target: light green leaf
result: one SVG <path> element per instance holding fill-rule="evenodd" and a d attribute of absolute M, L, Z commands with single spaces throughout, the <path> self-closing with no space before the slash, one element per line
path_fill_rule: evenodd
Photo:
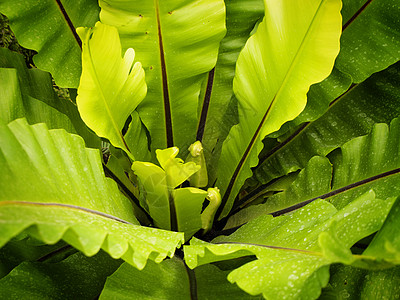
<path fill-rule="evenodd" d="M 206 187 L 208 184 L 208 175 L 206 163 L 204 154 L 204 150 L 201 142 L 199 141 L 194 142 L 189 148 L 189 153 L 186 159 L 186 163 L 189 162 L 194 162 L 195 164 L 200 166 L 200 169 L 189 178 L 189 183 L 190 181 L 191 186 L 198 187 Z"/>
<path fill-rule="evenodd" d="M 75 88 L 78 87 L 80 73 L 81 73 L 80 41 L 78 36 L 76 35 L 75 28 L 81 26 L 93 26 L 98 19 L 99 8 L 96 0 L 65 0 L 61 1 L 43 0 L 37 1 L 15 0 L 6 0 L 0 2 L 0 11 L 9 18 L 11 27 L 13 31 L 16 35 L 19 43 L 26 48 L 36 50 L 38 53 L 33 59 L 36 66 L 41 69 L 50 72 L 59 86 Z"/>
<path fill-rule="evenodd" d="M 138 268 L 143 268 L 148 258 L 159 262 L 167 256 L 172 256 L 176 247 L 183 241 L 183 234 L 163 231 L 140 226 L 133 215 L 131 203 L 119 191 L 115 183 L 104 175 L 98 150 L 84 148 L 83 140 L 77 136 L 68 134 L 63 130 L 49 130 L 42 124 L 30 126 L 23 120 L 16 120 L 8 125 L 0 127 L 0 167 L 3 171 L 0 183 L 0 218 L 2 222 L 0 229 L 0 242 L 1 246 L 23 230 L 27 230 L 39 240 L 52 244 L 62 239 L 87 255 L 95 255 L 101 248 L 115 258 L 122 258 Z"/>
<path fill-rule="evenodd" d="M 146 265 L 148 258 L 159 263 L 168 256 L 173 257 L 176 248 L 184 241 L 183 234 L 140 226 L 94 210 L 89 210 L 83 207 L 54 203 L 45 204 L 37 202 L 3 201 L 0 204 L 0 216 L 3 222 L 0 228 L 0 246 L 4 245 L 10 238 L 25 230 L 31 235 L 44 242 L 50 244 L 63 240 L 88 256 L 92 256 L 102 249 L 108 253 L 114 258 L 121 258 L 140 270 Z"/>
<path fill-rule="evenodd" d="M 341 31 L 341 2 L 336 0 L 316 0 L 314 1 L 299 1 L 295 4 L 291 1 L 277 1 L 265 2 L 266 10 L 266 15 L 263 22 L 259 25 L 257 31 L 248 41 L 238 59 L 234 83 L 234 90 L 239 102 L 239 124 L 233 127 L 224 144 L 219 165 L 217 186 L 221 188 L 224 206 L 220 218 L 228 214 L 241 185 L 251 174 L 250 168 L 257 165 L 258 155 L 262 147 L 262 139 L 267 135 L 277 130 L 287 121 L 294 119 L 304 108 L 306 104 L 306 94 L 311 84 L 321 81 L 331 73 L 334 61 L 339 51 L 339 39 Z"/>
<path fill-rule="evenodd" d="M 179 189 L 173 190 L 173 195 L 175 206 L 177 218 L 177 224 L 179 232 L 185 232 L 187 239 L 194 235 L 202 226 L 201 214 L 202 210 L 202 205 L 207 195 L 207 192 L 203 190 L 195 188 L 183 188 Z"/>
<path fill-rule="evenodd" d="M 176 157 L 180 150 L 176 147 L 172 147 L 163 150 L 157 149 L 156 154 L 158 160 L 162 168 L 165 170 L 167 183 L 169 188 L 172 189 L 178 186 L 191 177 L 195 173 L 200 170 L 201 166 L 193 162 L 184 163 L 182 159 Z"/>
<path fill-rule="evenodd" d="M 256 219 L 243 226 L 234 233 L 227 237 L 221 236 L 209 243 L 193 240 L 190 246 L 184 246 L 186 262 L 190 268 L 217 261 L 252 255 L 256 255 L 256 260 L 248 263 L 232 271 L 228 276 L 228 280 L 236 283 L 247 292 L 253 295 L 261 293 L 268 299 L 316 299 L 320 293 L 320 289 L 328 283 L 329 275 L 327 266 L 332 263 L 338 262 L 354 264 L 364 260 L 365 265 L 376 268 L 376 259 L 352 255 L 349 249 L 354 243 L 376 231 L 381 227 L 389 211 L 394 199 L 384 201 L 376 199 L 374 193 L 370 192 L 355 200 L 339 212 L 330 204 L 322 200 L 318 200 L 291 214 L 274 218 L 270 216 L 263 216 Z M 382 267 L 388 267 L 385 263 Z"/>
<path fill-rule="evenodd" d="M 25 262 L 17 267 L 6 277 L 0 280 L 1 299 L 46 299 L 51 300 L 60 299 L 93 299 L 99 295 L 108 276 L 112 274 L 120 265 L 122 261 L 112 259 L 105 252 L 100 252 L 92 258 L 85 257 L 82 253 L 73 254 L 62 262 L 54 263 Z"/>
<path fill-rule="evenodd" d="M 149 144 L 147 134 L 147 130 L 141 120 L 136 110 L 131 114 L 132 120 L 129 125 L 129 127 L 124 137 L 125 140 L 128 147 L 132 153 L 136 160 L 143 161 L 151 161 L 151 155 L 149 149 Z"/>
<path fill-rule="evenodd" d="M 381 123 L 375 125 L 369 135 L 356 138 L 346 143 L 328 156 L 329 160 L 321 157 L 313 157 L 287 190 L 266 198 L 265 203 L 248 208 L 242 211 L 235 217 L 241 224 L 261 214 L 271 213 L 278 215 L 303 205 L 317 198 L 326 199 L 340 209 L 359 196 L 372 189 L 381 200 L 399 196 L 400 192 L 399 180 L 400 166 L 399 154 L 400 144 L 400 119 L 394 119 L 389 126 Z"/>
<path fill-rule="evenodd" d="M 293 120 L 286 123 L 282 126 L 280 130 L 269 135 L 268 138 L 273 138 L 277 137 L 279 142 L 282 142 L 291 137 L 294 131 L 298 130 L 299 125 L 305 126 L 309 123 L 303 124 L 306 122 L 314 121 L 320 117 L 329 109 L 329 105 L 342 96 L 347 91 L 348 91 L 352 84 L 352 80 L 351 76 L 340 71 L 335 66 L 330 74 L 326 79 L 319 83 L 313 84 L 307 94 L 307 105 L 300 115 Z M 263 150 L 268 152 L 268 148 Z"/>
<path fill-rule="evenodd" d="M 226 272 L 220 270 L 216 267 L 212 265 L 201 266 L 193 271 L 187 269 L 181 260 L 175 258 L 166 260 L 159 264 L 149 262 L 143 270 L 139 271 L 128 264 L 123 264 L 113 275 L 108 278 L 100 299 L 137 299 L 150 300 L 157 299 L 170 300 L 180 299 L 184 300 L 189 299 L 200 299 L 204 300 L 209 299 L 233 300 L 254 299 L 252 296 L 248 295 L 235 286 L 229 283 L 226 279 Z M 192 277 L 187 274 L 190 272 Z"/>
<path fill-rule="evenodd" d="M 234 94 L 232 89 L 236 63 L 239 54 L 254 28 L 256 23 L 262 19 L 264 15 L 264 0 L 231 0 L 225 1 L 226 9 L 226 35 L 221 41 L 219 50 L 217 63 L 214 72 L 209 72 L 209 77 L 212 81 L 211 90 L 211 96 L 204 90 L 205 86 L 200 96 L 203 100 L 202 111 L 207 107 L 207 100 L 209 106 L 205 124 L 201 123 L 199 124 L 197 140 L 201 137 L 201 130 L 205 131 L 201 140 L 204 147 L 204 151 L 210 182 L 214 182 L 216 177 L 219 156 L 221 151 L 222 143 L 228 134 L 231 127 L 237 123 L 237 106 L 231 100 Z"/>
<path fill-rule="evenodd" d="M 121 58 L 121 47 L 118 32 L 116 28 L 97 22 L 95 28 L 78 28 L 77 31 L 83 42 L 82 63 L 83 68 L 77 98 L 77 106 L 83 120 L 98 136 L 107 138 L 115 147 L 121 148 L 131 155 L 121 132 L 129 115 L 130 115 L 146 95 L 147 88 L 144 77 L 144 70 L 139 62 L 133 63 L 135 56 L 134 50 L 130 48 L 125 53 L 124 58 Z"/>
<path fill-rule="evenodd" d="M 132 165 L 132 169 L 139 178 L 145 189 L 145 198 L 149 213 L 153 219 L 156 226 L 169 230 L 171 229 L 169 191 L 167 186 L 166 175 L 163 169 L 151 163 L 134 161 Z"/>
<path fill-rule="evenodd" d="M 151 145 L 152 150 L 176 146 L 185 152 L 189 145 L 195 141 L 196 129 L 198 122 L 197 110 L 201 85 L 206 78 L 208 73 L 216 64 L 219 44 L 225 33 L 225 6 L 223 0 L 185 0 L 177 2 L 173 0 L 152 1 L 130 0 L 104 0 L 99 1 L 101 9 L 100 18 L 103 23 L 116 26 L 120 33 L 123 50 L 134 46 L 138 61 L 141 61 L 146 72 L 146 81 L 149 87 L 147 96 L 138 108 L 139 115 L 152 136 Z"/>
<path fill-rule="evenodd" d="M 186 180 L 201 168 L 193 162 L 185 163 L 180 159 L 176 157 L 179 151 L 178 147 L 172 147 L 163 150 L 157 149 L 156 154 L 162 168 L 151 163 L 134 161 L 132 165 L 132 169 L 139 178 L 144 187 L 144 196 L 149 212 L 155 223 L 160 228 L 177 230 L 185 232 L 188 238 L 200 229 L 202 225 L 200 214 L 207 192 L 196 188 L 175 188 Z"/>

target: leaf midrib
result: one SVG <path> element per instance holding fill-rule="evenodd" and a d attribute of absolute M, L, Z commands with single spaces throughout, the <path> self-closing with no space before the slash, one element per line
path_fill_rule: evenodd
<path fill-rule="evenodd" d="M 52 202 L 46 203 L 38 202 L 16 201 L 0 201 L 0 207 L 3 206 L 11 206 L 15 205 L 30 206 L 36 206 L 55 207 L 64 208 L 81 211 L 82 212 L 93 214 L 99 216 L 126 224 L 131 225 L 136 225 L 134 224 L 129 222 L 109 214 L 102 212 L 83 207 L 75 205 L 60 203 L 50 203 Z"/>
<path fill-rule="evenodd" d="M 169 91 L 167 74 L 165 57 L 163 40 L 162 33 L 160 13 L 159 6 L 159 0 L 154 0 L 154 4 L 156 17 L 157 27 L 158 41 L 160 56 L 161 73 L 163 92 L 164 114 L 165 122 L 167 147 L 174 147 L 173 135 L 172 118 L 170 98 Z"/>
<path fill-rule="evenodd" d="M 94 64 L 91 53 L 91 48 L 89 44 L 90 40 L 90 35 L 87 35 L 87 39 L 86 39 L 89 58 L 90 60 L 90 66 L 91 66 L 90 70 L 92 74 L 93 79 L 94 79 L 99 91 L 100 91 L 99 94 L 102 100 L 107 113 L 111 121 L 112 125 L 112 126 L 120 139 L 122 143 L 126 148 L 126 149 L 129 153 L 130 151 L 115 121 L 108 104 L 102 87 L 99 80 Z M 114 94 L 117 95 L 117 93 Z"/>
<path fill-rule="evenodd" d="M 62 0 L 55 0 L 58 7 L 65 20 L 66 21 L 69 28 L 70 29 L 73 36 L 81 50 L 82 50 L 82 42 L 78 35 L 76 31 L 76 27 L 73 24 L 61 1 Z"/>
<path fill-rule="evenodd" d="M 296 52 L 296 54 L 291 62 L 283 80 L 274 96 L 263 117 L 257 129 L 245 151 L 245 152 L 236 168 L 234 173 L 229 183 L 226 191 L 222 200 L 218 214 L 220 214 L 225 206 L 238 177 L 248 157 L 258 138 L 262 128 L 265 124 L 265 122 L 271 110 L 275 103 L 275 101 L 279 96 L 287 82 L 303 50 L 307 39 L 311 30 L 314 26 L 314 21 L 320 10 L 322 5 L 326 0 L 322 0 L 319 5 L 306 32 L 298 49 Z"/>
<path fill-rule="evenodd" d="M 310 125 L 313 122 L 307 122 L 292 135 L 286 140 L 273 149 L 261 160 L 260 160 L 259 164 L 260 164 L 266 160 L 276 152 L 282 148 L 292 140 Z M 363 13 L 368 6 L 368 5 L 372 3 L 373 0 L 367 0 L 361 8 L 343 25 L 342 30 L 342 34 L 348 27 L 359 15 Z M 345 95 L 356 86 L 359 85 L 353 83 L 352 86 L 341 95 L 331 102 L 328 109 L 335 103 L 340 100 L 341 100 L 344 95 Z"/>
<path fill-rule="evenodd" d="M 326 199 L 348 191 L 354 189 L 381 179 L 387 178 L 391 176 L 398 175 L 400 172 L 400 168 L 396 168 L 386 172 L 381 173 L 377 175 L 364 179 L 358 181 L 337 189 L 324 194 L 302 202 L 296 204 L 288 207 L 284 209 L 276 211 L 269 214 L 275 217 L 291 212 L 300 208 L 318 199 Z"/>

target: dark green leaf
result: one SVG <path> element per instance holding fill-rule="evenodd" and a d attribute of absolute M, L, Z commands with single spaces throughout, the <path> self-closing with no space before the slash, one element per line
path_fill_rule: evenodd
<path fill-rule="evenodd" d="M 23 263 L 17 267 L 7 276 L 0 280 L 0 299 L 36 299 L 40 300 L 49 299 L 93 299 L 100 294 L 107 277 L 113 273 L 121 263 L 121 261 L 112 259 L 105 252 L 101 252 L 90 258 L 86 257 L 81 253 L 77 253 L 58 263 L 50 263 L 28 262 Z"/>
<path fill-rule="evenodd" d="M 0 3 L 0 11 L 9 17 L 11 27 L 21 45 L 29 49 L 35 50 L 39 53 L 33 58 L 36 66 L 43 70 L 48 71 L 53 75 L 57 84 L 62 87 L 77 87 L 79 83 L 79 79 L 81 72 L 80 40 L 74 29 L 81 26 L 93 26 L 98 19 L 99 8 L 96 0 L 65 0 L 61 1 L 45 0 L 36 1 L 14 0 L 7 0 Z"/>

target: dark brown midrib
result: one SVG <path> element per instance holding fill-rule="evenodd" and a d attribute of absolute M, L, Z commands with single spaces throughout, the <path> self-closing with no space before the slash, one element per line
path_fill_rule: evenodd
<path fill-rule="evenodd" d="M 260 164 L 270 157 L 271 155 L 280 149 L 293 139 L 305 129 L 310 123 L 311 122 L 307 122 L 292 135 L 286 140 L 284 141 L 275 148 L 270 151 L 260 162 Z M 373 0 L 368 0 L 343 26 L 342 28 L 342 32 L 344 32 L 351 23 L 362 13 Z M 345 92 L 329 104 L 331 106 L 336 102 L 339 100 L 352 89 L 357 85 L 353 84 L 352 85 L 346 92 Z"/>
<path fill-rule="evenodd" d="M 348 185 L 344 187 L 340 188 L 319 196 L 299 203 L 281 210 L 271 213 L 271 215 L 275 217 L 298 209 L 318 199 L 326 199 L 335 196 L 339 194 L 361 186 L 372 182 L 381 179 L 394 175 L 399 174 L 400 172 L 400 168 L 398 168 L 367 178 L 359 181 Z"/>
<path fill-rule="evenodd" d="M 202 109 L 200 117 L 199 122 L 196 138 L 197 141 L 202 141 L 204 133 L 207 118 L 210 102 L 212 91 L 215 72 L 215 67 L 209 72 L 208 76 L 207 85 L 205 95 L 204 97 Z"/>
<path fill-rule="evenodd" d="M 350 19 L 343 25 L 342 30 L 343 31 L 360 15 L 367 7 L 373 0 L 367 0 L 364 4 Z"/>
<path fill-rule="evenodd" d="M 296 137 L 310 125 L 313 123 L 311 122 L 307 122 L 303 124 L 302 124 L 294 133 L 285 140 L 272 149 L 264 156 L 259 160 L 259 166 L 271 156 L 290 142 Z M 351 86 L 343 93 L 331 102 L 328 109 L 341 99 L 357 86 L 359 85 L 357 84 L 351 84 Z"/>
<path fill-rule="evenodd" d="M 167 73 L 166 66 L 164 49 L 163 42 L 161 24 L 159 6 L 158 0 L 153 1 L 155 4 L 157 24 L 158 33 L 159 47 L 161 67 L 162 78 L 164 107 L 164 112 L 166 131 L 166 135 L 167 147 L 174 147 L 172 122 L 171 109 L 169 93 Z"/>
<path fill-rule="evenodd" d="M 82 49 L 82 42 L 79 36 L 76 31 L 76 27 L 73 24 L 61 1 L 62 0 L 55 0 L 64 18 L 68 25 L 68 26 L 72 33 L 74 37 L 74 38 L 81 49 Z"/>
<path fill-rule="evenodd" d="M 240 172 L 244 164 L 247 159 L 249 154 L 255 143 L 256 139 L 257 139 L 262 128 L 276 98 L 276 94 L 270 104 L 262 119 L 251 140 L 248 145 L 231 178 L 227 188 L 222 199 L 221 204 L 217 212 L 217 215 L 220 215 L 222 211 L 225 206 L 237 179 L 238 175 Z"/>
<path fill-rule="evenodd" d="M 182 261 L 185 267 L 186 272 L 188 276 L 189 282 L 189 287 L 191 300 L 198 300 L 197 291 L 197 281 L 195 271 L 189 268 L 185 262 L 186 261 Z"/>

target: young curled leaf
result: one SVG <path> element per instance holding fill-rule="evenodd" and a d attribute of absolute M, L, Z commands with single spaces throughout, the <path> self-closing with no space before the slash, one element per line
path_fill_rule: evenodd
<path fill-rule="evenodd" d="M 158 160 L 161 166 L 166 172 L 167 180 L 168 187 L 172 189 L 178 186 L 187 180 L 201 168 L 200 166 L 193 162 L 184 163 L 182 159 L 176 157 L 180 150 L 176 147 L 172 147 L 163 150 L 157 149 L 156 154 Z"/>
<path fill-rule="evenodd" d="M 190 177 L 189 180 L 191 186 L 199 187 L 203 187 L 207 186 L 208 182 L 208 176 L 206 163 L 204 155 L 202 143 L 199 141 L 194 142 L 189 148 L 189 153 L 186 159 L 186 162 L 193 162 L 200 166 L 200 170 Z"/>

